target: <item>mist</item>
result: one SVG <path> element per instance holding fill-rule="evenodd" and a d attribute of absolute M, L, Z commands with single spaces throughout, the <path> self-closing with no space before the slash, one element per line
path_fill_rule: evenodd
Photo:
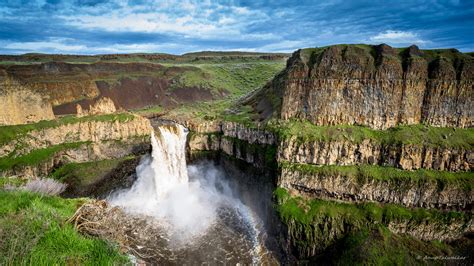
<path fill-rule="evenodd" d="M 115 192 L 108 197 L 108 201 L 113 205 L 123 207 L 128 213 L 150 216 L 156 219 L 166 230 L 170 238 L 172 245 L 179 248 L 185 245 L 191 244 L 217 223 L 219 218 L 219 212 L 223 209 L 231 209 L 240 216 L 247 216 L 248 211 L 236 195 L 230 185 L 226 180 L 224 171 L 217 167 L 211 162 L 204 162 L 194 165 L 186 166 L 184 151 L 184 146 L 186 139 L 186 130 L 177 124 L 176 128 L 160 128 L 160 135 L 156 137 L 152 136 L 152 144 L 153 148 L 151 156 L 144 156 L 136 169 L 138 178 L 131 188 Z"/>

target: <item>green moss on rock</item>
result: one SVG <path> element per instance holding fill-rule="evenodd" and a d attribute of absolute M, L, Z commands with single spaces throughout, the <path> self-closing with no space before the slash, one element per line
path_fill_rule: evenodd
<path fill-rule="evenodd" d="M 296 138 L 300 142 L 321 141 L 325 142 L 334 141 L 348 141 L 354 143 L 360 143 L 365 140 L 370 140 L 383 145 L 400 144 L 404 144 L 421 145 L 429 147 L 463 148 L 471 150 L 474 146 L 474 128 L 452 128 L 434 127 L 420 124 L 414 125 L 397 126 L 386 130 L 377 130 L 362 126 L 339 125 L 335 126 L 316 126 L 308 121 L 292 120 L 288 121 L 274 121 L 269 124 L 269 129 L 276 133 L 282 139 Z"/>

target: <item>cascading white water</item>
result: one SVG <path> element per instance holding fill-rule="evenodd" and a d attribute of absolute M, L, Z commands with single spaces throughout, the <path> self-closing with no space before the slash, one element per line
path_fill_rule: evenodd
<path fill-rule="evenodd" d="M 188 176 L 185 157 L 186 129 L 180 125 L 175 125 L 171 126 L 163 126 L 158 128 L 159 131 L 158 140 L 153 132 L 151 137 L 152 149 L 152 159 L 151 168 L 153 169 L 156 194 L 156 197 L 164 197 L 168 191 L 179 185 L 188 183 Z"/>
<path fill-rule="evenodd" d="M 189 183 L 185 155 L 185 149 L 187 129 L 178 124 L 160 126 L 157 131 L 157 137 L 153 132 L 151 137 L 152 149 L 151 157 L 145 157 L 137 168 L 138 179 L 129 190 L 120 191 L 109 196 L 108 200 L 114 205 L 120 206 L 132 213 L 149 215 L 160 219 L 163 224 L 169 228 L 169 233 L 176 236 L 178 242 L 184 242 L 204 232 L 215 222 L 217 205 L 221 200 L 222 194 L 213 187 L 207 187 L 197 180 Z"/>
<path fill-rule="evenodd" d="M 178 186 L 187 186 L 188 182 L 188 176 L 185 158 L 185 148 L 187 131 L 183 126 L 176 124 L 177 125 L 162 126 L 157 129 L 158 136 L 155 138 L 155 132 L 152 132 L 151 137 L 152 150 L 151 157 L 145 157 L 137 168 L 138 178 L 130 190 L 121 191 L 110 196 L 109 201 L 113 204 L 121 206 L 131 212 L 138 213 L 144 213 L 149 215 L 156 216 L 157 214 L 158 205 L 165 199 L 168 193 Z"/>
<path fill-rule="evenodd" d="M 188 169 L 185 158 L 185 150 L 187 131 L 183 126 L 177 124 L 158 127 L 156 138 L 153 132 L 151 137 L 152 149 L 151 155 L 144 158 L 136 169 L 138 178 L 130 189 L 120 191 L 113 194 L 108 198 L 112 205 L 122 206 L 128 212 L 153 216 L 165 227 L 171 240 L 170 244 L 176 248 L 189 247 L 195 241 L 201 241 L 196 247 L 210 245 L 212 242 L 230 244 L 229 248 L 236 249 L 230 242 L 237 241 L 241 247 L 247 245 L 242 243 L 251 243 L 248 251 L 253 263 L 258 261 L 255 250 L 260 246 L 254 237 L 258 234 L 251 210 L 246 206 L 235 196 L 229 184 L 223 179 L 224 173 L 210 164 L 189 167 L 190 179 L 188 175 Z M 246 232 L 239 231 L 233 233 L 232 228 L 242 226 Z M 234 234 L 240 235 L 241 240 L 235 240 Z M 228 227 L 226 223 L 237 223 L 233 226 Z M 208 232 L 210 228 L 217 228 Z M 203 245 L 202 241 L 208 243 Z M 220 237 L 220 240 L 213 240 Z M 223 237 L 223 233 L 228 235 Z"/>

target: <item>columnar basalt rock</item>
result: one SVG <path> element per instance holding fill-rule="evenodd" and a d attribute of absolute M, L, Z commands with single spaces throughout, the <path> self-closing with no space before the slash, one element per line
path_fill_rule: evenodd
<path fill-rule="evenodd" d="M 61 150 L 55 153 L 48 159 L 34 165 L 24 165 L 16 166 L 10 169 L 4 170 L 0 170 L 0 176 L 16 176 L 29 179 L 48 176 L 52 171 L 62 165 L 70 163 L 79 163 L 113 159 L 122 158 L 133 154 L 134 155 L 143 154 L 149 151 L 149 142 L 148 137 L 137 137 L 119 141 L 112 140 L 89 143 L 85 143 L 77 147 Z"/>
<path fill-rule="evenodd" d="M 451 127 L 470 127 L 474 125 L 474 58 L 454 50 L 441 51 L 438 57 L 430 51 L 421 51 L 415 45 L 403 50 L 392 48 L 386 45 L 373 46 L 359 45 L 337 45 L 323 48 L 297 50 L 288 61 L 286 70 L 281 74 L 283 82 L 279 79 L 266 86 L 277 95 L 283 95 L 278 116 L 284 119 L 296 118 L 308 120 L 317 125 L 336 125 L 341 124 L 364 125 L 377 129 L 384 129 L 401 124 L 414 124 L 423 123 L 436 126 Z"/>
<path fill-rule="evenodd" d="M 48 175 L 56 167 L 66 163 L 95 161 L 99 160 L 120 158 L 132 154 L 142 154 L 148 151 L 150 142 L 149 137 L 153 129 L 149 120 L 142 117 L 133 115 L 118 114 L 114 117 L 98 116 L 95 121 L 93 117 L 38 129 L 21 134 L 11 141 L 0 144 L 0 159 L 13 161 L 17 158 L 30 155 L 40 150 L 59 148 L 50 153 L 49 158 L 45 158 L 34 164 L 26 163 L 12 165 L 11 169 L 0 168 L 0 176 L 16 175 L 31 178 Z M 127 119 L 122 119 L 126 115 Z M 119 122 L 119 117 L 123 117 Z"/>
<path fill-rule="evenodd" d="M 371 202 L 390 203 L 397 204 L 408 207 L 417 207 L 462 210 L 471 209 L 474 201 L 474 191 L 460 182 L 438 181 L 427 178 L 423 180 L 396 178 L 391 179 L 388 175 L 386 179 L 380 180 L 368 177 L 352 176 L 336 171 L 332 173 L 312 173 L 283 167 L 280 174 L 278 182 L 278 186 L 285 188 L 298 194 L 302 194 L 315 198 L 322 198 L 332 200 L 338 200 L 358 202 Z M 467 186 L 474 186 L 473 182 Z"/>
<path fill-rule="evenodd" d="M 278 147 L 278 160 L 296 163 L 302 163 L 320 165 L 379 165 L 396 167 L 405 170 L 428 169 L 447 171 L 469 171 L 473 169 L 474 165 L 474 150 L 463 148 L 455 148 L 424 146 L 422 145 L 401 144 L 383 145 L 369 139 L 364 140 L 360 143 L 356 143 L 349 141 L 299 141 L 295 138 L 281 140 Z"/>
<path fill-rule="evenodd" d="M 193 133 L 189 135 L 188 144 L 188 151 L 192 153 L 202 151 L 218 151 L 251 164 L 260 168 L 269 167 L 275 161 L 276 143 L 276 138 L 273 133 L 257 128 L 249 128 L 237 123 L 231 122 L 208 122 L 210 123 L 197 124 L 183 123 L 191 129 Z"/>

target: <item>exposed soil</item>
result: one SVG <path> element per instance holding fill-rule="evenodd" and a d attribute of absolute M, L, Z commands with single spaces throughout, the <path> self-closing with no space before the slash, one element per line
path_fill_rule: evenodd
<path fill-rule="evenodd" d="M 171 91 L 168 90 L 170 84 L 169 80 L 152 77 L 141 77 L 133 80 L 128 78 L 120 79 L 118 84 L 109 84 L 103 81 L 97 81 L 96 83 L 100 93 L 100 97 L 107 97 L 113 100 L 117 108 L 130 109 L 136 109 L 154 105 L 159 105 L 163 107 L 175 107 L 181 104 L 209 100 L 213 99 L 212 93 L 206 89 L 194 87 L 178 88 Z M 83 109 L 87 109 L 99 99 L 97 98 L 93 99 L 84 99 L 76 102 L 68 103 L 53 107 L 54 115 L 72 114 L 76 114 L 76 104 L 80 104 Z"/>

